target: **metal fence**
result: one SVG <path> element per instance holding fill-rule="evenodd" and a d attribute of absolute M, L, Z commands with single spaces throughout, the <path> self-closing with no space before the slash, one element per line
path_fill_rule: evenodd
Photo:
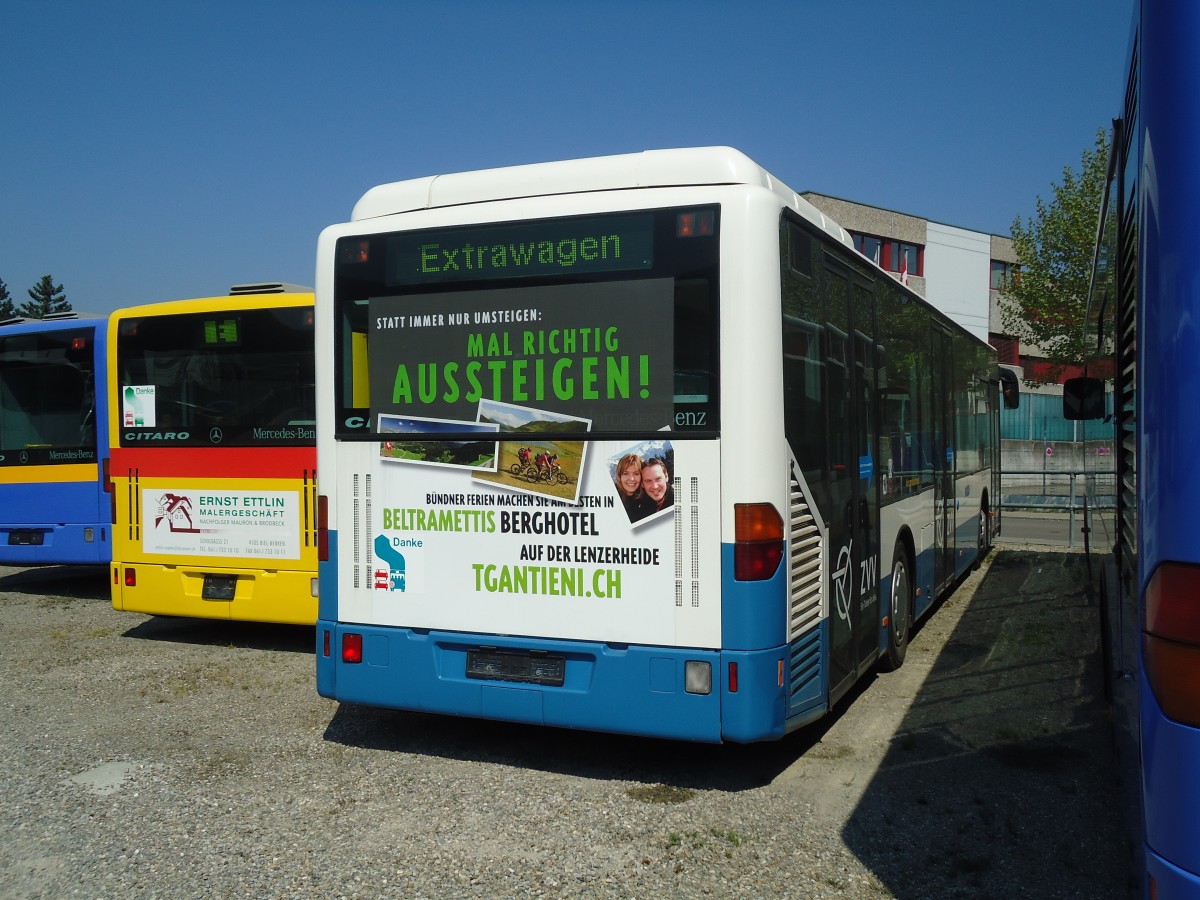
<path fill-rule="evenodd" d="M 1109 514 L 1116 508 L 1116 479 L 1114 473 L 1077 470 L 1050 471 L 1046 470 L 1013 470 L 1001 469 L 1001 506 L 1007 510 L 1052 513 L 1066 516 L 1068 531 L 1068 546 L 1074 547 L 1078 523 L 1090 528 L 1092 523 L 1084 520 L 1085 516 Z"/>

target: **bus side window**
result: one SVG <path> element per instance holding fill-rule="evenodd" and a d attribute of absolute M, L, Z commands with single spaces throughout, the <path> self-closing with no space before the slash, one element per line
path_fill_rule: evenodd
<path fill-rule="evenodd" d="M 898 496 L 903 494 L 905 486 L 904 473 L 912 470 L 911 425 L 909 418 L 910 401 L 907 390 L 885 385 L 881 389 L 883 418 L 880 429 L 880 436 L 883 446 L 881 455 L 885 468 L 885 493 Z"/>

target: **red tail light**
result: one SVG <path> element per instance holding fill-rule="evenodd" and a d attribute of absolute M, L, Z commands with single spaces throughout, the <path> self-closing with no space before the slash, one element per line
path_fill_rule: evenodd
<path fill-rule="evenodd" d="M 753 503 L 749 504 L 735 504 L 734 576 L 736 580 L 745 581 L 766 580 L 773 577 L 783 557 L 783 520 L 776 508 L 770 503 Z"/>
<path fill-rule="evenodd" d="M 342 637 L 342 649 L 341 654 L 343 663 L 356 664 L 361 663 L 363 658 L 363 644 L 362 635 L 357 633 L 345 633 Z"/>
<path fill-rule="evenodd" d="M 1143 628 L 1143 657 L 1150 686 L 1160 706 L 1169 718 L 1188 725 L 1200 727 L 1200 566 L 1165 563 L 1157 568 L 1146 587 Z"/>
<path fill-rule="evenodd" d="M 124 571 L 124 585 L 127 587 L 136 587 L 136 569 L 132 567 L 127 567 Z"/>
<path fill-rule="evenodd" d="M 713 235 L 715 218 L 712 210 L 702 210 L 698 211 L 681 213 L 677 215 L 677 237 L 681 238 Z"/>

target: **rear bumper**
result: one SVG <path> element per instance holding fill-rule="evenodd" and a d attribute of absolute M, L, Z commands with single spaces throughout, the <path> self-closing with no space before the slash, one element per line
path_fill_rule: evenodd
<path fill-rule="evenodd" d="M 112 602 L 114 609 L 148 614 L 237 620 L 289 624 L 314 625 L 317 613 L 317 598 L 312 595 L 316 571 L 296 570 L 263 570 L 217 566 L 169 565 L 113 561 L 111 568 Z M 231 601 L 206 599 L 202 596 L 205 574 L 236 577 L 234 597 Z M 125 586 L 125 571 L 128 567 L 135 570 L 136 586 Z"/>
<path fill-rule="evenodd" d="M 766 740 L 784 736 L 784 690 L 777 684 L 784 651 L 728 652 L 539 639 L 535 640 L 389 627 L 349 625 L 319 619 L 316 634 L 317 685 L 320 695 L 341 701 L 424 712 L 703 742 Z M 468 650 L 481 647 L 544 653 L 565 659 L 563 685 L 557 686 L 474 678 L 467 675 Z M 689 693 L 684 679 L 689 663 L 707 665 L 713 681 L 710 694 Z M 362 663 L 344 663 L 341 658 L 342 639 L 347 632 L 362 635 Z M 730 662 L 738 665 L 738 692 L 730 691 Z"/>
<path fill-rule="evenodd" d="M 108 563 L 111 557 L 111 545 L 108 539 L 110 527 L 109 523 L 87 523 L 53 524 L 7 524 L 0 526 L 0 564 L 13 566 L 55 564 L 100 565 Z"/>

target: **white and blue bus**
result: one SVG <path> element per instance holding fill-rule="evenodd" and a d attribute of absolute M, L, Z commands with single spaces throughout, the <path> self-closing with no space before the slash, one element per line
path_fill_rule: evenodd
<path fill-rule="evenodd" d="M 823 715 L 868 668 L 901 665 L 913 622 L 985 552 L 997 527 L 1000 373 L 992 350 L 854 250 L 850 235 L 737 150 L 700 147 L 439 176 L 379 186 L 361 197 L 349 223 L 328 227 L 319 240 L 316 298 L 320 579 L 317 637 L 317 690 L 337 700 L 412 710 L 711 742 L 772 740 Z"/>

